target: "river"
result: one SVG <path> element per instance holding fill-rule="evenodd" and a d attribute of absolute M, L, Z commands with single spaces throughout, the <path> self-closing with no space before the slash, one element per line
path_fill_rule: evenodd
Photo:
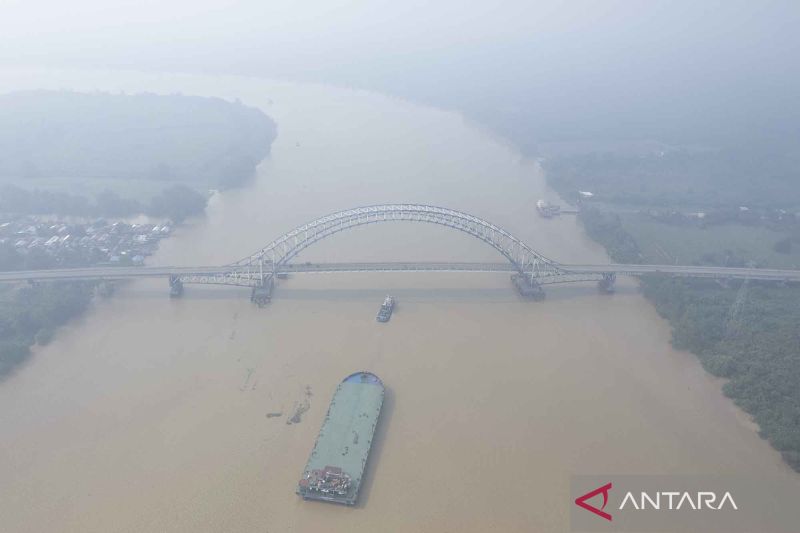
<path fill-rule="evenodd" d="M 545 302 L 524 302 L 513 291 L 506 274 L 386 274 L 297 275 L 278 284 L 273 302 L 261 310 L 250 303 L 248 289 L 189 285 L 182 300 L 169 300 L 166 280 L 142 280 L 125 286 L 68 326 L 0 386 L 0 515 L 4 532 L 284 531 L 413 532 L 560 531 L 568 528 L 571 474 L 725 473 L 794 476 L 691 354 L 671 349 L 669 327 L 637 291 L 633 280 L 620 280 L 617 294 L 601 295 L 590 285 L 551 287 Z M 461 209 L 501 225 L 547 256 L 563 262 L 606 262 L 604 251 L 586 237 L 572 216 L 546 220 L 535 215 L 536 199 L 559 200 L 546 188 L 540 167 L 462 116 L 363 91 L 244 78 L 146 74 L 9 71 L 0 76 L 0 89 L 53 88 L 215 95 L 260 107 L 278 122 L 279 135 L 252 185 L 215 195 L 204 218 L 190 222 L 165 241 L 151 264 L 223 264 L 247 255 L 294 226 L 332 211 L 373 203 L 420 202 Z M 355 370 L 373 370 L 389 388 L 360 501 L 354 509 L 300 500 L 293 492 L 338 381 Z M 380 224 L 337 235 L 306 250 L 300 260 L 320 261 L 395 260 L 500 260 L 496 252 L 481 242 L 445 228 L 400 223 Z M 388 325 L 375 324 L 374 316 L 386 292 L 398 297 L 398 310 Z M 311 403 L 300 424 L 286 425 L 286 418 L 308 395 Z"/>

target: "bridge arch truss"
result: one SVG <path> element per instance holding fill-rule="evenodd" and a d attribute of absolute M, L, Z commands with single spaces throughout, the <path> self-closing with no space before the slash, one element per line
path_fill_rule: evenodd
<path fill-rule="evenodd" d="M 539 284 L 546 284 L 573 281 L 587 281 L 601 279 L 596 275 L 577 275 L 539 253 L 508 231 L 488 221 L 467 213 L 447 208 L 421 204 L 381 204 L 354 208 L 332 213 L 299 226 L 284 234 L 256 252 L 229 265 L 229 270 L 222 274 L 209 275 L 182 276 L 183 283 L 208 283 L 255 286 L 271 283 L 277 274 L 290 271 L 300 271 L 290 262 L 302 251 L 320 241 L 346 230 L 372 224 L 388 222 L 414 222 L 435 224 L 456 230 L 478 239 L 491 246 L 507 260 L 512 271 L 525 276 Z"/>
<path fill-rule="evenodd" d="M 520 273 L 531 272 L 538 276 L 556 275 L 562 272 L 557 264 L 537 252 L 506 230 L 476 216 L 452 209 L 421 204 L 385 204 L 354 208 L 330 214 L 297 227 L 276 239 L 260 250 L 236 262 L 235 266 L 266 264 L 278 270 L 306 248 L 337 233 L 360 226 L 378 223 L 399 221 L 429 223 L 451 228 L 472 236 L 493 247 L 511 263 Z"/>

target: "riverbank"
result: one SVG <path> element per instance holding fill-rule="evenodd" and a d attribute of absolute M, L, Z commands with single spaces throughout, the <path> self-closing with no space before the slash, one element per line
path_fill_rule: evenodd
<path fill-rule="evenodd" d="M 186 219 L 204 214 L 211 189 L 231 189 L 245 185 L 255 175 L 256 167 L 269 153 L 276 134 L 276 124 L 260 110 L 220 99 L 177 95 L 86 93 L 66 91 L 21 91 L 0 95 L 0 216 L 0 270 L 46 269 L 95 265 L 140 265 L 157 249 L 159 241 Z M 31 347 L 49 343 L 58 327 L 83 314 L 91 303 L 97 283 L 56 282 L 2 288 L 2 311 L 0 315 L 0 379 L 15 370 L 32 354 Z M 148 215 L 169 222 L 128 224 L 120 219 Z"/>
<path fill-rule="evenodd" d="M 36 214 L 93 217 L 128 217 L 142 214 L 179 220 L 202 213 L 209 191 L 241 186 L 254 176 L 256 167 L 269 153 L 277 132 L 275 122 L 259 109 L 221 99 L 177 94 L 170 95 L 34 90 L 0 93 L 0 212 L 25 215 Z"/>
<path fill-rule="evenodd" d="M 0 95 L 0 181 L 10 180 L 20 185 L 35 185 L 39 179 L 55 187 L 57 180 L 74 190 L 73 180 L 89 179 L 128 182 L 151 181 L 167 186 L 174 182 L 190 183 L 202 189 L 220 189 L 240 185 L 252 177 L 254 168 L 268 153 L 278 131 L 274 121 L 261 110 L 235 101 L 191 95 L 92 91 L 15 90 Z"/>
<path fill-rule="evenodd" d="M 715 281 L 672 278 L 654 275 L 642 278 L 640 284 L 642 292 L 671 327 L 672 343 L 676 348 L 693 352 L 709 374 L 727 379 L 722 391 L 748 414 L 759 427 L 759 435 L 770 443 L 793 469 L 800 472 L 800 390 L 796 387 L 800 379 L 800 352 L 797 334 L 800 329 L 800 287 L 793 285 L 776 285 L 752 281 L 720 283 Z M 726 226 L 712 226 L 704 229 L 676 228 L 671 224 L 654 222 L 651 216 L 646 231 L 632 222 L 637 215 L 614 211 L 612 206 L 601 210 L 586 203 L 578 216 L 588 235 L 603 246 L 614 262 L 670 263 L 672 258 L 688 264 L 720 264 L 726 266 L 741 266 L 752 264 L 767 267 L 798 267 L 785 253 L 775 254 L 762 240 L 741 238 L 747 231 L 736 232 L 734 249 L 725 247 L 726 241 L 719 236 Z M 694 239 L 670 237 L 677 232 L 689 232 Z M 685 244 L 694 240 L 693 247 Z"/>
<path fill-rule="evenodd" d="M 642 281 L 642 293 L 654 304 L 659 314 L 670 322 L 672 329 L 672 343 L 676 348 L 690 351 L 697 355 L 703 366 L 712 375 L 727 379 L 722 391 L 752 417 L 759 428 L 759 435 L 768 440 L 790 466 L 800 473 L 800 396 L 797 385 L 800 381 L 800 352 L 798 348 L 798 333 L 800 329 L 800 287 L 761 283 L 750 281 L 721 285 L 713 281 L 678 279 L 653 276 Z"/>
<path fill-rule="evenodd" d="M 51 342 L 58 328 L 86 311 L 89 307 L 94 296 L 97 283 L 91 282 L 65 282 L 18 286 L 0 286 L 0 381 L 9 375 L 31 355 L 32 345 L 44 346 Z"/>

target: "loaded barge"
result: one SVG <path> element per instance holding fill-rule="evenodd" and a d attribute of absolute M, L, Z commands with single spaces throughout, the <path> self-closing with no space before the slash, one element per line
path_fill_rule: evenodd
<path fill-rule="evenodd" d="M 537 209 L 540 215 L 545 218 L 550 218 L 556 216 L 560 214 L 560 206 L 554 205 L 544 200 L 539 199 L 536 204 Z"/>
<path fill-rule="evenodd" d="M 315 444 L 297 488 L 297 494 L 308 500 L 319 500 L 350 505 L 355 505 L 383 401 L 385 391 L 382 381 L 375 375 L 368 372 L 357 372 L 344 379 L 337 387 Z"/>

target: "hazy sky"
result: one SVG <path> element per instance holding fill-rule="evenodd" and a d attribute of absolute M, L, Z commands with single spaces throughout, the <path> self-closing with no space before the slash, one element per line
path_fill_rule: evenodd
<path fill-rule="evenodd" d="M 320 1 L 104 0 L 0 0 L 0 65 L 62 65 L 235 73 L 329 82 L 381 90 L 460 109 L 489 120 L 501 118 L 507 130 L 538 124 L 535 136 L 544 137 L 589 137 L 606 132 L 613 121 L 616 136 L 682 135 L 703 125 L 680 126 L 702 114 L 706 126 L 725 120 L 722 130 L 769 127 L 791 128 L 797 113 L 800 1 L 706 1 L 484 2 L 403 0 L 360 2 L 333 0 Z"/>

